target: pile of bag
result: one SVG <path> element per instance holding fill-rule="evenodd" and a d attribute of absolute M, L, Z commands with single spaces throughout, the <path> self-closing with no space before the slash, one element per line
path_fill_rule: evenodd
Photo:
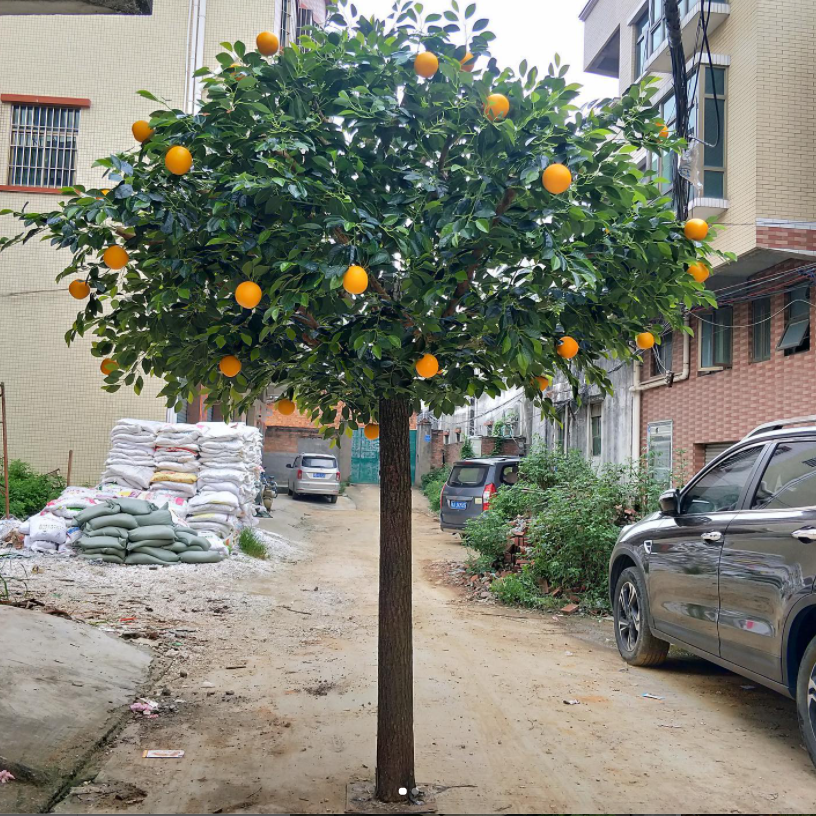
<path fill-rule="evenodd" d="M 111 433 L 111 447 L 101 482 L 113 482 L 126 487 L 142 490 L 149 488 L 155 469 L 155 450 L 157 433 L 166 423 L 122 418 L 114 427 Z"/>
<path fill-rule="evenodd" d="M 157 469 L 151 480 L 152 489 L 165 494 L 169 497 L 179 497 L 187 499 L 195 495 L 199 468 L 198 458 L 200 431 L 195 426 L 179 424 L 175 425 L 164 425 L 157 434 L 155 453 Z"/>
<path fill-rule="evenodd" d="M 216 563 L 224 558 L 222 549 L 213 549 L 207 539 L 199 536 L 195 530 L 175 525 L 170 510 L 158 508 L 155 504 L 140 499 L 120 498 L 90 507 L 77 516 L 76 521 L 82 528 L 82 534 L 77 543 L 83 557 L 121 564 L 144 565 L 160 565 L 172 563 Z"/>

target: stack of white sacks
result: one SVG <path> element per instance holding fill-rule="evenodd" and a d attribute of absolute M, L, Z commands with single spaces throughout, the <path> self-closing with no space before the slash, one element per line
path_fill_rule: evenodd
<path fill-rule="evenodd" d="M 166 423 L 143 420 L 123 419 L 116 424 L 111 433 L 111 447 L 102 478 L 102 483 L 111 482 L 137 490 L 145 490 L 149 488 L 155 469 L 155 446 L 158 432 Z"/>
<path fill-rule="evenodd" d="M 181 498 L 186 501 L 195 495 L 199 469 L 198 453 L 200 449 L 199 444 L 201 433 L 196 426 L 182 424 L 164 425 L 157 434 L 155 451 L 156 463 L 156 470 L 151 479 L 152 492 L 159 494 L 155 498 L 166 499 Z"/>
<path fill-rule="evenodd" d="M 200 423 L 197 427 L 201 430 L 199 471 L 196 496 L 188 503 L 187 525 L 193 529 L 205 532 L 211 532 L 221 537 L 228 537 L 240 523 L 247 525 L 254 523 L 253 501 L 256 494 L 260 471 L 260 434 L 258 430 L 244 425 L 228 425 L 221 423 Z"/>

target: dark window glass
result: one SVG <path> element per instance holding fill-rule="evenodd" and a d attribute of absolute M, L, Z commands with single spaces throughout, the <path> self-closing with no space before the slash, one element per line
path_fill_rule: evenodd
<path fill-rule="evenodd" d="M 703 179 L 704 187 L 703 193 L 705 197 L 721 199 L 725 197 L 725 190 L 724 186 L 725 176 L 724 172 L 720 171 L 705 170 Z"/>
<path fill-rule="evenodd" d="M 302 462 L 303 467 L 319 469 L 336 470 L 337 468 L 337 463 L 335 458 L 322 456 L 304 456 Z"/>
<path fill-rule="evenodd" d="M 785 330 L 777 347 L 788 355 L 809 350 L 810 346 L 810 286 L 802 286 L 792 290 L 786 295 Z"/>
<path fill-rule="evenodd" d="M 724 120 L 724 101 L 719 96 L 716 101 L 708 96 L 705 100 L 704 123 L 704 139 L 707 143 L 705 147 L 704 166 L 709 167 L 724 167 L 725 140 L 720 133 Z M 717 113 L 719 109 L 719 128 Z"/>
<path fill-rule="evenodd" d="M 457 465 L 453 469 L 449 477 L 448 482 L 448 486 L 465 488 L 472 487 L 480 487 L 484 484 L 488 470 L 488 466 L 478 465 Z"/>
<path fill-rule="evenodd" d="M 591 419 L 592 447 L 592 457 L 598 457 L 602 455 L 602 441 L 601 416 L 592 416 Z"/>
<path fill-rule="evenodd" d="M 704 314 L 701 318 L 701 368 L 710 368 L 730 365 L 732 360 L 732 337 L 733 311 L 731 307 L 723 307 L 713 312 Z"/>
<path fill-rule="evenodd" d="M 502 469 L 500 479 L 501 484 L 506 485 L 514 485 L 518 482 L 519 476 L 519 468 L 517 463 L 512 465 L 506 466 Z"/>
<path fill-rule="evenodd" d="M 770 359 L 771 345 L 771 300 L 769 296 L 752 301 L 752 360 L 757 362 Z"/>
<path fill-rule="evenodd" d="M 713 95 L 716 89 L 717 96 L 721 99 L 725 96 L 725 68 L 706 68 L 705 93 Z"/>
<path fill-rule="evenodd" d="M 759 445 L 737 452 L 705 474 L 683 495 L 681 505 L 681 514 L 704 514 L 735 509 L 741 493 L 751 474 L 763 446 Z"/>
<path fill-rule="evenodd" d="M 809 507 L 816 507 L 816 442 L 810 441 L 783 443 L 778 445 L 762 477 L 752 504 L 752 509 L 791 509 Z"/>

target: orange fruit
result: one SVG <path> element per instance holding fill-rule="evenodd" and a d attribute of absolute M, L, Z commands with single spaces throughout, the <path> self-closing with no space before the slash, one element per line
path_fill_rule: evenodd
<path fill-rule="evenodd" d="M 460 64 L 463 70 L 470 73 L 474 70 L 476 57 L 470 52 L 467 52 L 464 57 L 460 60 Z"/>
<path fill-rule="evenodd" d="M 278 400 L 275 405 L 276 409 L 283 415 L 287 416 L 293 414 L 296 408 L 295 404 L 292 400 L 284 398 L 285 399 Z"/>
<path fill-rule="evenodd" d="M 247 309 L 252 309 L 256 307 L 262 298 L 262 290 L 255 282 L 249 281 L 244 281 L 235 289 L 235 298 L 239 305 Z"/>
<path fill-rule="evenodd" d="M 664 139 L 669 137 L 670 133 L 668 126 L 662 123 L 658 136 Z"/>
<path fill-rule="evenodd" d="M 696 241 L 703 241 L 707 236 L 709 231 L 709 227 L 706 221 L 696 218 L 692 218 L 687 221 L 684 228 L 685 235 L 689 240 Z"/>
<path fill-rule="evenodd" d="M 86 281 L 76 279 L 69 284 L 68 290 L 72 297 L 79 300 L 87 298 L 90 293 L 90 288 Z"/>
<path fill-rule="evenodd" d="M 437 359 L 433 354 L 426 353 L 423 357 L 418 360 L 415 365 L 417 371 L 420 376 L 426 379 L 430 379 L 438 373 L 440 367 Z"/>
<path fill-rule="evenodd" d="M 256 40 L 256 46 L 258 51 L 265 56 L 273 56 L 279 49 L 279 39 L 275 34 L 267 31 L 264 31 L 257 35 Z"/>
<path fill-rule="evenodd" d="M 542 178 L 542 183 L 545 189 L 552 194 L 557 195 L 566 191 L 570 186 L 572 182 L 572 175 L 569 169 L 565 165 L 558 163 L 552 163 L 543 171 Z"/>
<path fill-rule="evenodd" d="M 100 371 L 106 376 L 110 375 L 114 371 L 118 368 L 118 364 L 114 360 L 110 358 L 105 358 L 100 365 Z"/>
<path fill-rule="evenodd" d="M 579 346 L 576 340 L 569 336 L 564 336 L 559 340 L 556 350 L 559 356 L 565 359 L 571 359 L 576 356 L 579 350 Z"/>
<path fill-rule="evenodd" d="M 380 434 L 380 428 L 378 424 L 374 423 L 368 423 L 364 428 L 364 434 L 366 438 L 372 441 L 378 439 Z"/>
<path fill-rule="evenodd" d="M 687 271 L 698 283 L 702 283 L 706 281 L 710 275 L 710 270 L 703 263 L 697 262 L 690 265 Z"/>
<path fill-rule="evenodd" d="M 547 377 L 543 376 L 537 376 L 533 378 L 537 384 L 542 392 L 546 390 L 550 386 L 550 381 Z"/>
<path fill-rule="evenodd" d="M 146 120 L 138 120 L 132 124 L 132 132 L 136 141 L 142 143 L 149 139 L 153 135 L 154 131 Z"/>
<path fill-rule="evenodd" d="M 226 377 L 231 378 L 237 375 L 241 371 L 242 365 L 239 359 L 233 355 L 227 355 L 222 357 L 219 363 L 219 369 Z"/>
<path fill-rule="evenodd" d="M 107 248 L 103 254 L 103 261 L 110 269 L 117 270 L 121 269 L 129 262 L 129 255 L 123 248 L 117 245 L 112 245 Z"/>
<path fill-rule="evenodd" d="M 655 336 L 650 332 L 643 332 L 636 335 L 635 341 L 638 348 L 642 350 L 647 350 L 652 348 L 655 344 Z"/>
<path fill-rule="evenodd" d="M 190 170 L 193 162 L 192 155 L 186 147 L 177 145 L 170 148 L 165 155 L 165 166 L 173 175 L 184 175 Z"/>
<path fill-rule="evenodd" d="M 432 78 L 437 72 L 439 68 L 439 61 L 434 53 L 427 51 L 418 54 L 415 59 L 414 64 L 414 68 L 417 75 L 427 79 Z"/>
<path fill-rule="evenodd" d="M 343 278 L 343 286 L 346 291 L 351 294 L 360 294 L 366 291 L 368 284 L 368 276 L 365 270 L 361 266 L 355 265 L 351 265 L 347 270 Z"/>
<path fill-rule="evenodd" d="M 485 114 L 489 120 L 494 121 L 504 118 L 508 115 L 510 108 L 510 103 L 507 97 L 499 93 L 495 93 L 488 96 L 485 105 L 484 110 Z"/>

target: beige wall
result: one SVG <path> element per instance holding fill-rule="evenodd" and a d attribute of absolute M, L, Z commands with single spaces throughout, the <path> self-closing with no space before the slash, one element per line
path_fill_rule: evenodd
<path fill-rule="evenodd" d="M 75 449 L 75 482 L 93 482 L 99 477 L 108 446 L 108 434 L 115 420 L 126 415 L 163 420 L 166 407 L 156 396 L 162 384 L 149 381 L 140 398 L 126 388 L 113 395 L 101 391 L 102 376 L 85 340 L 68 349 L 63 338 L 78 309 L 66 290 L 68 280 L 56 285 L 53 278 L 69 261 L 70 256 L 33 242 L 0 254 L 0 379 L 7 384 L 10 457 L 24 459 L 42 470 L 66 469 L 68 449 Z M 189 4 L 186 0 L 155 0 L 153 16 L 143 17 L 0 17 L 0 93 L 90 98 L 92 107 L 81 114 L 76 182 L 87 185 L 101 185 L 101 171 L 90 167 L 95 158 L 135 146 L 129 129 L 134 120 L 147 117 L 156 105 L 136 95 L 137 89 L 148 89 L 181 108 L 184 100 Z M 240 39 L 252 47 L 257 31 L 274 28 L 275 0 L 208 0 L 205 35 L 205 63 L 214 66 L 219 42 Z M 0 209 L 28 206 L 29 212 L 55 208 L 59 196 L 0 192 Z M 10 105 L 0 105 L 0 184 L 6 184 L 10 126 Z M 16 234 L 17 223 L 0 217 L 0 234 Z"/>

